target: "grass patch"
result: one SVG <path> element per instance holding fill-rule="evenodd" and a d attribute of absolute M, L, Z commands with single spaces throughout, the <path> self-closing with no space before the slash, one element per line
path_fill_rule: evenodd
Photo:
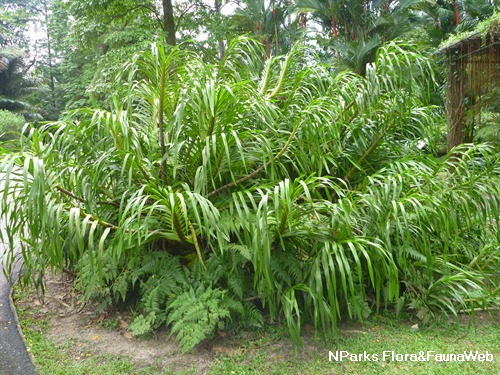
<path fill-rule="evenodd" d="M 488 374 L 500 373 L 500 326 L 496 324 L 481 325 L 480 321 L 476 327 L 453 323 L 440 323 L 426 329 L 412 329 L 410 324 L 404 321 L 384 318 L 380 318 L 352 329 L 348 326 L 341 328 L 341 337 L 338 343 L 306 354 L 302 353 L 293 356 L 276 348 L 283 339 L 277 340 L 256 350 L 250 350 L 252 355 L 239 354 L 232 356 L 225 355 L 218 357 L 209 374 L 296 374 L 341 374 L 345 373 L 362 374 Z M 383 362 L 382 357 L 384 351 L 393 351 L 397 353 L 415 353 L 431 351 L 438 353 L 461 353 L 476 350 L 483 354 L 487 351 L 493 355 L 493 362 L 445 362 L 432 359 L 427 362 L 393 361 L 389 358 Z M 358 362 L 346 360 L 338 362 L 328 360 L 328 350 L 362 354 L 378 354 L 379 361 L 371 361 L 362 360 Z M 484 319 L 489 320 L 487 315 Z"/>

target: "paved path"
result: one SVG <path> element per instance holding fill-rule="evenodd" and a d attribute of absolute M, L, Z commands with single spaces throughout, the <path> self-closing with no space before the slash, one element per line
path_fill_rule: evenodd
<path fill-rule="evenodd" d="M 1 271 L 0 276 L 0 375 L 25 375 L 36 374 L 35 368 L 28 353 L 24 342 L 20 335 L 17 323 L 17 319 L 12 310 L 10 298 L 10 286 Z"/>
<path fill-rule="evenodd" d="M 37 374 L 20 333 L 17 322 L 17 317 L 14 313 L 11 304 L 10 292 L 11 290 L 10 285 L 7 281 L 2 271 L 2 256 L 4 252 L 5 246 L 0 240 L 0 375 L 33 375 Z M 3 224 L 0 218 L 0 230 L 3 230 Z M 0 173 L 0 185 L 2 182 L 2 177 Z"/>

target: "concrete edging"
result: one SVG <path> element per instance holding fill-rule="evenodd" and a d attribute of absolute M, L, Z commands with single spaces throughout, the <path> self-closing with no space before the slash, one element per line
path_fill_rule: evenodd
<path fill-rule="evenodd" d="M 29 349 L 21 327 L 16 309 L 14 303 L 12 296 L 14 291 L 14 287 L 17 283 L 19 279 L 19 274 L 20 270 L 17 270 L 13 273 L 16 275 L 14 280 L 13 278 L 11 285 L 10 282 L 9 301 L 10 306 L 9 307 L 13 316 L 19 336 L 21 339 L 32 364 L 33 364 L 34 373 L 39 374 L 36 370 L 35 360 L 33 355 Z"/>

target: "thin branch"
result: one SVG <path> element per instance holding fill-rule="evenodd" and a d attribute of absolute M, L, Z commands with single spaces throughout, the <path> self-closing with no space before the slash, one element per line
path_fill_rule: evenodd
<path fill-rule="evenodd" d="M 80 217 L 84 218 L 89 217 L 91 217 L 93 221 L 98 223 L 101 226 L 105 227 L 110 228 L 116 231 L 120 229 L 119 227 L 111 223 L 109 223 L 100 219 L 94 215 L 86 212 L 83 209 L 79 208 L 80 213 Z M 128 228 L 125 232 L 129 232 Z"/>
<path fill-rule="evenodd" d="M 63 188 L 62 186 L 58 185 L 57 184 L 56 189 L 68 196 L 76 200 L 86 204 L 89 202 L 83 198 L 77 196 L 73 193 Z"/>
<path fill-rule="evenodd" d="M 360 164 L 373 152 L 385 135 L 385 131 L 382 131 L 372 144 L 358 160 L 358 164 Z M 343 179 L 343 180 L 347 182 L 357 169 L 355 165 L 353 165 L 346 174 Z"/>
<path fill-rule="evenodd" d="M 108 227 L 114 230 L 118 230 L 120 228 L 119 227 L 115 225 L 102 220 L 92 214 L 86 212 L 81 208 L 79 206 L 80 216 L 81 217 L 85 218 L 91 216 L 92 220 L 96 222 L 100 225 L 104 227 Z M 58 185 L 57 187 L 56 185 L 57 190 L 58 190 L 68 196 L 83 203 L 87 203 L 87 202 L 84 198 L 79 197 Z"/>
<path fill-rule="evenodd" d="M 269 167 L 273 162 L 278 160 L 284 153 L 290 145 L 298 129 L 298 124 L 290 135 L 286 143 L 280 151 L 275 155 L 273 159 L 262 165 L 249 174 L 244 176 L 237 180 L 227 184 L 207 194 L 207 199 L 222 192 L 228 189 L 235 187 L 240 184 L 254 177 L 263 171 L 264 169 Z"/>
<path fill-rule="evenodd" d="M 68 196 L 69 196 L 74 199 L 85 204 L 88 204 L 88 201 L 81 197 L 76 196 L 75 194 L 65 189 L 61 186 L 57 184 L 56 189 Z M 108 205 L 116 207 L 119 207 L 119 203 L 110 201 L 97 201 L 96 204 L 99 205 Z"/>
<path fill-rule="evenodd" d="M 356 104 L 356 102 L 357 101 L 353 100 L 342 110 L 342 116 Z M 350 118 L 347 123 L 350 124 L 355 118 L 358 114 L 358 110 L 356 109 L 354 113 Z M 344 134 L 347 129 L 346 124 L 343 124 L 340 131 L 341 134 Z M 340 119 L 340 116 L 338 116 L 336 120 L 337 123 Z"/>
<path fill-rule="evenodd" d="M 195 3 L 193 3 L 185 9 L 177 18 L 177 22 L 176 22 L 174 27 L 176 31 L 178 30 L 181 19 L 195 6 L 198 5 Z"/>

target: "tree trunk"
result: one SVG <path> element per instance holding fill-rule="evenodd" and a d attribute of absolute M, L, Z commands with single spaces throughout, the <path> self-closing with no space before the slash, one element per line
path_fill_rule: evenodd
<path fill-rule="evenodd" d="M 165 30 L 167 44 L 172 45 L 176 45 L 176 34 L 174 18 L 172 0 L 162 0 L 163 10 L 164 32 Z"/>
<path fill-rule="evenodd" d="M 54 111 L 56 108 L 55 86 L 55 82 L 53 68 L 53 60 L 51 42 L 51 36 L 49 26 L 49 14 L 47 5 L 47 1 L 43 1 L 44 18 L 46 31 L 48 60 L 49 76 L 50 82 L 51 100 Z"/>
<path fill-rule="evenodd" d="M 331 20 L 331 22 L 333 33 L 334 38 L 337 37 L 337 31 L 336 22 L 334 17 L 332 17 Z"/>
<path fill-rule="evenodd" d="M 273 8 L 272 13 L 274 21 L 275 40 L 276 46 L 276 50 L 275 54 L 278 55 L 279 53 L 279 41 L 278 30 L 277 19 L 276 8 Z"/>
<path fill-rule="evenodd" d="M 225 55 L 226 49 L 223 38 L 222 40 L 221 38 L 218 39 L 219 51 L 219 59 L 222 61 Z M 215 7 L 216 17 L 218 17 L 221 15 L 221 11 L 222 5 L 221 0 L 215 0 Z"/>
<path fill-rule="evenodd" d="M 306 26 L 306 15 L 305 13 L 301 13 L 300 16 L 300 21 L 299 23 L 301 28 L 305 28 Z"/>

